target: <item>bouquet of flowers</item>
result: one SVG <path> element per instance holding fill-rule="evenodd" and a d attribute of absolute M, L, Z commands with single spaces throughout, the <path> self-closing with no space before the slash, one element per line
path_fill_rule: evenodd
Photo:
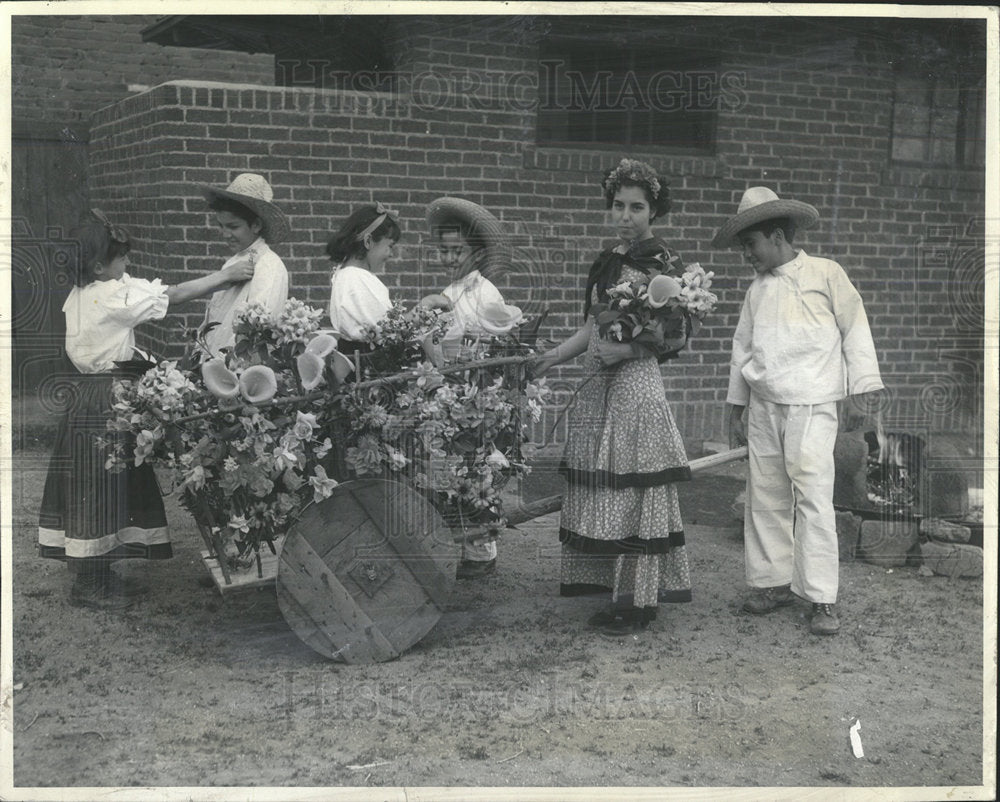
<path fill-rule="evenodd" d="M 529 473 L 522 447 L 523 416 L 537 422 L 550 393 L 544 379 L 529 381 L 521 359 L 534 353 L 532 346 L 521 342 L 514 330 L 502 336 L 465 337 L 451 325 L 450 315 L 425 311 L 401 326 L 399 316 L 391 313 L 372 336 L 381 344 L 390 343 L 383 361 L 393 353 L 404 353 L 410 370 L 403 380 L 349 391 L 341 398 L 342 419 L 351 421 L 345 462 L 356 475 L 406 479 L 433 504 L 451 526 L 464 529 L 480 527 L 494 534 L 505 525 L 500 492 L 510 477 Z"/>
<path fill-rule="evenodd" d="M 716 307 L 717 297 L 709 291 L 714 273 L 707 273 L 697 262 L 687 267 L 679 280 L 668 274 L 651 269 L 648 281 L 623 281 L 608 290 L 608 302 L 594 305 L 592 309 L 601 337 L 619 342 L 635 342 L 649 346 L 654 352 L 663 347 L 669 352 L 674 354 L 682 348 L 695 329 L 695 321 L 700 321 Z"/>
<path fill-rule="evenodd" d="M 108 441 L 108 469 L 117 470 L 130 458 L 137 465 L 147 461 L 167 470 L 185 508 L 190 511 L 212 545 L 220 545 L 234 567 L 259 559 L 259 549 L 266 544 L 272 551 L 305 504 L 327 498 L 338 482 L 329 476 L 331 444 L 329 411 L 322 397 L 339 387 L 349 365 L 333 348 L 334 339 L 317 331 L 322 313 L 291 298 L 280 314 L 272 317 L 259 304 L 245 308 L 235 322 L 236 343 L 228 352 L 198 364 L 197 349 L 180 362 L 161 362 L 137 379 L 116 382 L 110 431 L 131 434 L 134 444 L 129 455 L 120 436 Z M 314 399 L 302 393 L 327 385 Z"/>

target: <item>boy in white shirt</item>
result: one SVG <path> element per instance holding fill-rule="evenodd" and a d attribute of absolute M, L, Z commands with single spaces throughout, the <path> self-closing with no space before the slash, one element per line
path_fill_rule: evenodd
<path fill-rule="evenodd" d="M 245 262 L 254 267 L 253 277 L 250 281 L 217 291 L 209 300 L 202 328 L 206 330 L 204 337 L 211 355 L 217 356 L 222 348 L 230 348 L 235 344 L 234 321 L 239 312 L 250 304 L 261 303 L 272 316 L 279 314 L 287 301 L 289 284 L 287 270 L 283 262 L 270 246 L 287 239 L 291 230 L 284 214 L 272 201 L 274 191 L 261 175 L 245 173 L 236 177 L 225 190 L 204 186 L 203 192 L 223 236 L 234 255 L 223 264 L 223 269 Z"/>
<path fill-rule="evenodd" d="M 728 393 L 731 446 L 748 444 L 749 460 L 744 538 L 747 583 L 758 592 L 742 606 L 745 611 L 761 615 L 794 602 L 796 595 L 813 603 L 810 631 L 818 635 L 836 634 L 840 622 L 834 607 L 838 594 L 839 555 L 833 500 L 834 470 L 833 452 L 838 430 L 837 402 L 847 396 L 883 390 L 870 329 L 861 298 L 838 263 L 811 256 L 791 245 L 796 228 L 809 228 L 818 221 L 818 211 L 806 203 L 781 199 L 767 187 L 752 187 L 744 193 L 736 215 L 726 222 L 711 243 L 718 248 L 738 243 L 757 274 L 747 292 L 734 337 Z"/>

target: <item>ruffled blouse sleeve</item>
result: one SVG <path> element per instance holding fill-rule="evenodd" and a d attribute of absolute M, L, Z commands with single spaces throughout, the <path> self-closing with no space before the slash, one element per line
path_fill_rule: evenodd
<path fill-rule="evenodd" d="M 350 340 L 360 340 L 364 338 L 366 329 L 371 327 L 385 316 L 392 307 L 388 290 L 380 280 L 368 271 L 354 267 L 343 267 L 336 271 L 331 280 L 331 296 L 329 310 L 331 325 L 337 337 Z"/>
<path fill-rule="evenodd" d="M 158 278 L 151 281 L 132 277 L 125 274 L 111 293 L 104 296 L 101 303 L 109 321 L 129 329 L 149 320 L 158 320 L 165 317 L 169 303 L 167 288 Z"/>

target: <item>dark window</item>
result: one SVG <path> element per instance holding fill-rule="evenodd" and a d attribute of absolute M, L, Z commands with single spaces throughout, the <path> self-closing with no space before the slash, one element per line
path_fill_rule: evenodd
<path fill-rule="evenodd" d="M 929 166 L 964 167 L 982 167 L 985 163 L 985 80 L 968 85 L 966 73 L 957 70 L 949 75 L 934 76 L 897 72 L 895 85 L 892 134 L 892 161 Z"/>
<path fill-rule="evenodd" d="M 661 147 L 680 153 L 703 154 L 714 152 L 715 123 L 720 97 L 719 73 L 714 64 L 689 58 L 675 50 L 666 52 L 661 48 L 624 48 L 620 44 L 606 41 L 549 41 L 543 43 L 539 65 L 539 104 L 537 122 L 538 144 L 582 147 L 590 145 L 636 145 Z"/>

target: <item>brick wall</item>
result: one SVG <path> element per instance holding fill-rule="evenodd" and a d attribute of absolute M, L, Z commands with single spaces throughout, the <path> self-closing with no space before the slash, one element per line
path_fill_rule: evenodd
<path fill-rule="evenodd" d="M 91 113 L 104 106 L 116 102 L 129 93 L 128 85 L 152 86 L 169 80 L 194 79 L 273 83 L 273 57 L 266 54 L 249 55 L 241 53 L 162 46 L 142 41 L 141 30 L 156 21 L 157 17 L 148 15 L 96 15 L 78 16 L 16 15 L 11 18 L 11 94 L 12 116 L 18 127 L 31 130 L 32 124 L 47 123 L 70 128 L 78 139 L 86 140 Z"/>
<path fill-rule="evenodd" d="M 535 72 L 543 29 L 519 19 L 439 19 L 397 21 L 390 32 L 400 83 L 396 95 L 175 82 L 123 101 L 94 115 L 91 158 L 94 196 L 139 239 L 137 272 L 175 281 L 219 266 L 228 254 L 213 232 L 197 184 L 223 184 L 240 171 L 260 172 L 269 178 L 295 232 L 291 242 L 277 246 L 292 275 L 292 295 L 325 307 L 330 266 L 323 253 L 326 239 L 355 205 L 378 199 L 399 211 L 405 238 L 385 278 L 395 297 L 410 303 L 446 279 L 427 256 L 423 211 L 433 198 L 452 193 L 483 204 L 500 217 L 515 238 L 516 259 L 511 274 L 499 282 L 511 301 L 532 310 L 551 309 L 552 336 L 565 336 L 578 322 L 587 266 L 610 232 L 598 182 L 602 171 L 625 151 L 540 148 L 534 142 L 531 77 Z M 893 77 L 880 49 L 854 32 L 848 37 L 817 25 L 785 30 L 774 26 L 729 40 L 715 31 L 726 69 L 743 75 L 743 104 L 719 112 L 717 153 L 710 157 L 673 157 L 652 148 L 627 154 L 648 160 L 670 177 L 675 209 L 657 229 L 684 257 L 716 272 L 721 304 L 686 356 L 664 367 L 665 382 L 682 432 L 691 442 L 722 439 L 729 342 L 751 273 L 737 253 L 711 250 L 707 243 L 749 185 L 768 184 L 782 196 L 807 200 L 821 211 L 820 225 L 799 238 L 806 251 L 840 260 L 865 298 L 885 378 L 893 394 L 885 418 L 918 429 L 974 428 L 981 414 L 982 326 L 951 311 L 960 303 L 973 307 L 983 284 L 954 282 L 955 263 L 982 246 L 983 182 L 980 174 L 893 169 L 887 161 Z M 197 324 L 201 302 L 150 333 L 158 347 L 178 341 L 177 320 Z M 557 378 L 565 398 L 581 372 L 571 366 Z M 514 103 L 502 87 L 513 84 L 521 91 Z"/>

